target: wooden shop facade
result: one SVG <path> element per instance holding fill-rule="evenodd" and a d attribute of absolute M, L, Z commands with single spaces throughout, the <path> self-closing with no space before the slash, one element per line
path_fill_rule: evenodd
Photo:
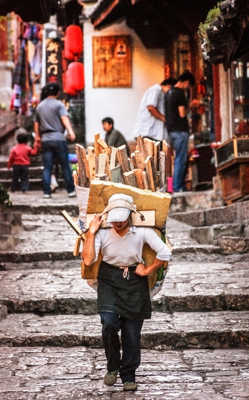
<path fill-rule="evenodd" d="M 216 150 L 216 163 L 217 171 L 221 179 L 222 189 L 224 200 L 228 203 L 235 200 L 243 198 L 249 195 L 249 4 L 247 0 L 227 0 L 220 3 L 219 8 L 219 15 L 214 18 L 207 27 L 206 34 L 202 41 L 203 55 L 207 62 L 213 65 L 213 76 L 216 83 L 214 87 L 214 118 L 216 122 L 216 140 L 222 143 Z"/>

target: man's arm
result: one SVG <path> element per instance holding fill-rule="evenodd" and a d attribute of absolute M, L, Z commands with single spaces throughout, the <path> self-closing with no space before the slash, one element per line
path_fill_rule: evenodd
<path fill-rule="evenodd" d="M 158 119 L 165 123 L 166 121 L 165 116 L 160 112 L 159 111 L 156 107 L 152 105 L 148 105 L 147 107 L 148 111 L 152 114 L 151 115 L 157 119 Z"/>
<path fill-rule="evenodd" d="M 61 119 L 64 126 L 67 131 L 67 136 L 69 140 L 73 142 L 76 138 L 76 136 L 73 130 L 69 119 L 68 116 L 64 115 L 60 117 L 62 118 Z"/>
<path fill-rule="evenodd" d="M 86 237 L 82 253 L 82 258 L 86 266 L 90 266 L 94 261 L 96 256 L 95 253 L 95 236 L 100 227 L 100 226 L 102 222 L 102 216 L 98 215 L 94 217 L 89 226 L 89 229 L 86 235 Z"/>
<path fill-rule="evenodd" d="M 180 117 L 183 118 L 187 115 L 186 108 L 185 106 L 178 106 L 178 112 Z"/>
<path fill-rule="evenodd" d="M 149 228 L 144 228 L 144 239 L 145 243 L 147 243 L 151 249 L 155 251 L 156 255 L 154 260 L 152 264 L 146 266 L 143 264 L 138 264 L 136 270 L 136 274 L 140 275 L 141 276 L 146 276 L 152 273 L 153 271 L 158 269 L 164 265 L 168 266 L 168 261 L 170 260 L 171 256 L 171 252 L 167 245 L 165 244 L 153 229 Z"/>
<path fill-rule="evenodd" d="M 143 265 L 145 264 L 139 264 L 137 265 L 135 273 L 140 276 L 146 276 L 150 275 L 153 271 L 158 269 L 164 265 L 165 265 L 165 269 L 167 267 L 168 263 L 167 261 L 163 261 L 156 258 L 155 258 L 154 262 L 151 265 L 147 266 Z"/>
<path fill-rule="evenodd" d="M 41 139 L 40 133 L 39 124 L 37 121 L 36 122 L 35 120 L 34 125 L 35 139 L 35 143 L 39 144 L 38 145 L 39 147 Z"/>

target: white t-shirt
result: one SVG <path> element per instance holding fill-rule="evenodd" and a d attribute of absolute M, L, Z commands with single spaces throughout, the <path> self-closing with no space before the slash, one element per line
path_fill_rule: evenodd
<path fill-rule="evenodd" d="M 164 115 L 164 92 L 159 84 L 155 84 L 147 89 L 144 94 L 140 104 L 136 120 L 134 132 L 134 137 L 141 136 L 149 136 L 154 139 L 160 141 L 167 138 L 167 130 L 164 122 L 156 118 L 148 111 L 147 107 L 151 105 L 155 107 Z"/>
<path fill-rule="evenodd" d="M 131 226 L 126 235 L 122 237 L 117 234 L 114 229 L 100 229 L 95 236 L 95 260 L 96 262 L 100 249 L 104 261 L 112 265 L 115 265 L 120 267 L 132 265 L 136 263 L 143 263 L 142 254 L 144 244 L 147 243 L 151 249 L 155 251 L 157 259 L 164 261 L 169 261 L 171 257 L 171 252 L 167 245 L 162 241 L 152 228 L 137 227 Z"/>

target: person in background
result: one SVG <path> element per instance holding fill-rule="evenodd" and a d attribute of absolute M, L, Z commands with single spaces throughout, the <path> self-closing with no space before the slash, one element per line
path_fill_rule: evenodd
<path fill-rule="evenodd" d="M 128 153 L 129 155 L 129 147 L 127 142 L 122 133 L 114 128 L 114 120 L 110 117 L 106 117 L 102 119 L 102 125 L 105 132 L 105 141 L 109 147 L 118 147 L 124 145 L 125 145 Z"/>
<path fill-rule="evenodd" d="M 90 268 L 97 259 L 100 252 L 102 256 L 98 278 L 98 296 L 97 303 L 102 325 L 102 334 L 107 362 L 107 372 L 104 378 L 104 383 L 109 386 L 116 384 L 118 372 L 123 384 L 123 391 L 135 391 L 137 387 L 135 376 L 136 370 L 140 364 L 141 353 L 140 346 L 141 331 L 144 319 L 151 319 L 151 303 L 147 276 L 169 262 L 172 253 L 151 227 L 137 227 L 132 225 L 131 212 L 137 212 L 132 196 L 120 193 L 112 195 L 108 201 L 108 205 L 101 215 L 96 215 L 90 224 L 87 232 L 82 255 L 85 266 Z M 155 252 L 155 257 L 150 265 L 145 266 L 142 257 L 143 247 L 146 242 Z M 101 229 L 102 217 L 107 212 L 107 222 L 113 226 L 109 229 Z M 118 334 L 121 329 L 121 346 Z M 122 345 L 122 357 L 120 352 Z"/>
<path fill-rule="evenodd" d="M 57 99 L 59 92 L 59 85 L 56 83 L 49 83 L 44 90 L 45 97 L 37 107 L 35 116 L 34 129 L 36 136 L 36 140 L 42 143 L 43 175 L 43 184 L 44 198 L 51 198 L 51 177 L 53 165 L 56 159 L 61 166 L 66 188 L 69 197 L 75 197 L 76 195 L 72 174 L 68 158 L 68 148 L 64 132 L 66 128 L 67 132 L 67 138 L 73 142 L 76 138 L 69 119 L 68 116 L 67 111 L 63 103 Z"/>
<path fill-rule="evenodd" d="M 24 194 L 29 188 L 29 176 L 30 156 L 37 154 L 39 150 L 39 146 L 38 142 L 34 142 L 34 148 L 30 147 L 27 143 L 28 143 L 28 134 L 25 128 L 20 128 L 16 130 L 17 145 L 11 149 L 8 161 L 8 168 L 13 167 L 12 182 L 11 187 L 11 191 L 14 192 L 17 190 L 21 189 Z"/>
<path fill-rule="evenodd" d="M 159 84 L 155 84 L 147 89 L 144 94 L 140 104 L 136 120 L 134 132 L 134 137 L 141 136 L 146 137 L 157 141 L 161 141 L 167 138 L 167 131 L 165 127 L 164 102 L 164 97 L 167 92 L 177 81 L 173 78 L 168 78 L 163 81 Z"/>
<path fill-rule="evenodd" d="M 185 176 L 188 153 L 189 123 L 188 125 L 187 114 L 188 106 L 185 94 L 185 90 L 188 89 L 195 84 L 195 78 L 188 70 L 177 78 L 177 83 L 165 94 L 165 113 L 166 121 L 165 123 L 168 131 L 169 141 L 175 153 L 173 181 L 173 192 L 184 191 L 184 180 Z"/>

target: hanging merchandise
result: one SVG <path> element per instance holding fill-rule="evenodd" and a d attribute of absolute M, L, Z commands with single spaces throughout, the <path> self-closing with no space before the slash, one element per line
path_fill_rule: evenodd
<path fill-rule="evenodd" d="M 83 34 L 81 29 L 80 26 L 76 25 L 70 25 L 66 28 L 65 35 L 65 42 L 64 46 L 65 54 L 65 58 L 72 60 L 77 59 L 81 54 L 83 50 Z"/>

